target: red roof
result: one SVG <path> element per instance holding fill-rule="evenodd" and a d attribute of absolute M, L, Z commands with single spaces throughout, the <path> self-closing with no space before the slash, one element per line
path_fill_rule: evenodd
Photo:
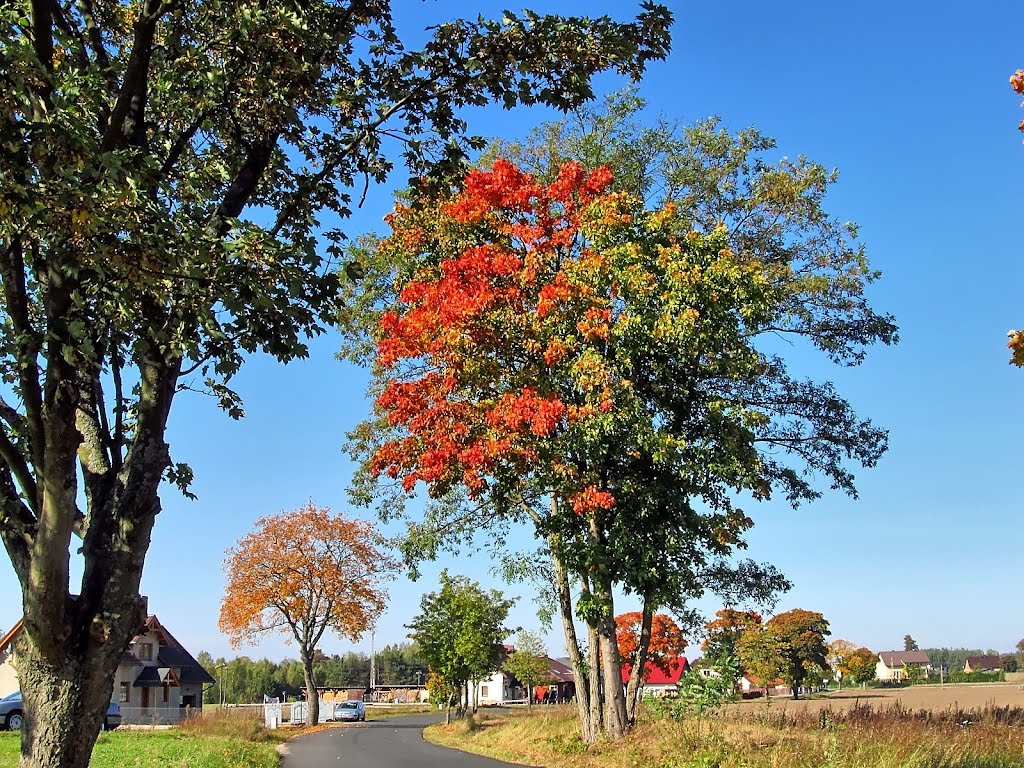
<path fill-rule="evenodd" d="M 685 656 L 680 656 L 676 663 L 670 667 L 671 675 L 666 675 L 664 671 L 653 665 L 648 661 L 645 666 L 647 672 L 645 684 L 650 685 L 667 685 L 676 684 L 684 673 L 689 669 L 689 664 Z M 631 663 L 622 663 L 622 682 L 627 684 L 631 676 Z"/>

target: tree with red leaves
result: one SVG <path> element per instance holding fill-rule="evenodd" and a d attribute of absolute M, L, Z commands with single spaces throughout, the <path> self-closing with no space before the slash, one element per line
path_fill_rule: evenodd
<path fill-rule="evenodd" d="M 648 681 L 653 667 L 659 669 L 667 676 L 671 675 L 685 650 L 687 643 L 679 626 L 669 615 L 659 613 L 649 617 L 642 610 L 620 614 L 615 618 L 617 645 L 623 661 L 632 667 L 626 695 L 628 716 L 631 722 L 634 718 L 636 705 L 643 682 Z M 641 675 L 636 670 L 643 670 Z"/>
<path fill-rule="evenodd" d="M 837 359 L 858 358 L 858 347 L 882 335 L 873 316 L 861 314 L 860 281 L 869 279 L 860 258 L 833 280 L 838 263 L 803 263 L 800 249 L 770 258 L 732 246 L 724 226 L 700 234 L 675 204 L 648 211 L 642 201 L 612 189 L 611 172 L 567 163 L 544 182 L 501 160 L 490 171 L 470 173 L 462 190 L 448 197 L 408 198 L 387 218 L 393 233 L 374 252 L 393 278 L 394 300 L 376 327 L 376 419 L 353 432 L 353 453 L 366 458 L 366 477 L 376 489 L 391 482 L 397 497 L 370 490 L 366 499 L 391 503 L 425 485 L 431 498 L 423 524 L 411 524 L 406 555 L 429 558 L 445 540 L 492 530 L 497 539 L 512 522 L 530 521 L 551 552 L 559 612 L 577 679 L 583 738 L 618 737 L 629 727 L 625 697 L 619 685 L 621 659 L 615 639 L 613 587 L 641 594 L 647 611 L 697 592 L 714 578 L 713 566 L 734 552 L 752 521 L 730 501 L 738 489 L 763 499 L 778 485 L 792 502 L 817 496 L 805 477 L 779 461 L 787 451 L 841 488 L 853 490 L 845 458 L 871 464 L 884 449 L 884 433 L 859 420 L 830 387 L 791 379 L 781 359 L 765 357 L 754 344 L 760 333 L 802 334 Z M 801 193 L 782 170 L 764 182 L 774 201 Z M 652 578 L 658 560 L 672 563 L 671 595 Z M 588 655 L 584 661 L 573 622 L 578 615 L 586 626 Z"/>

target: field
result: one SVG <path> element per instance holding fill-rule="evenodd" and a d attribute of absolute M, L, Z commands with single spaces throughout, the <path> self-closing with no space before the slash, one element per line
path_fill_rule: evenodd
<path fill-rule="evenodd" d="M 980 709 L 988 706 L 1003 707 L 1007 706 L 1024 708 L 1024 690 L 1014 684 L 976 684 L 944 685 L 931 685 L 909 686 L 904 688 L 846 689 L 830 693 L 821 698 L 795 700 L 779 697 L 744 701 L 734 707 L 741 712 L 771 710 L 777 712 L 817 711 L 826 707 L 835 710 L 844 710 L 860 705 L 868 705 L 875 709 L 885 709 L 897 704 L 906 709 L 939 712 L 950 708 L 967 709 Z"/>
<path fill-rule="evenodd" d="M 535 707 L 532 713 L 523 711 L 504 716 L 484 712 L 471 722 L 429 727 L 424 735 L 429 741 L 521 764 L 563 768 L 1024 768 L 1024 692 L 1012 685 L 976 685 L 854 690 L 796 702 L 778 697 L 729 705 L 721 716 L 681 720 L 657 719 L 641 714 L 638 724 L 627 737 L 614 743 L 602 742 L 588 748 L 578 737 L 575 713 L 571 707 Z"/>

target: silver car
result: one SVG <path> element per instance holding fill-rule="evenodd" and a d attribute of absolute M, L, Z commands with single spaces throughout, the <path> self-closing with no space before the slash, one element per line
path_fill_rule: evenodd
<path fill-rule="evenodd" d="M 362 701 L 345 701 L 335 704 L 334 715 L 333 719 L 336 721 L 366 721 L 365 708 Z"/>
<path fill-rule="evenodd" d="M 16 731 L 21 730 L 23 722 L 23 705 L 21 692 L 17 691 L 0 699 L 0 725 L 8 730 Z M 108 730 L 118 727 L 121 723 L 122 718 L 119 704 L 112 700 L 108 707 L 104 718 L 103 727 Z"/>

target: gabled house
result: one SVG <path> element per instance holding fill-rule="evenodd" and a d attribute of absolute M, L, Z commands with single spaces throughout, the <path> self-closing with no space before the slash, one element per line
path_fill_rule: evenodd
<path fill-rule="evenodd" d="M 155 615 L 149 615 L 146 621 L 144 631 L 133 639 L 116 671 L 111 699 L 120 703 L 123 723 L 166 723 L 179 721 L 191 710 L 201 710 L 203 685 L 215 683 L 214 678 L 204 669 L 159 621 Z M 17 640 L 24 629 L 21 620 L 0 639 L 0 696 L 19 690 L 13 662 Z"/>
<path fill-rule="evenodd" d="M 573 670 L 563 661 L 546 657 L 548 664 L 547 683 L 535 686 L 533 691 L 527 690 L 523 683 L 507 672 L 499 671 L 487 679 L 477 683 L 474 692 L 474 699 L 480 706 L 488 706 L 514 702 L 525 702 L 528 696 L 532 696 L 534 700 L 562 702 L 571 700 L 575 695 L 575 676 Z M 512 646 L 506 646 L 506 652 L 512 652 Z"/>
<path fill-rule="evenodd" d="M 965 663 L 964 672 L 968 674 L 975 672 L 993 673 L 1002 671 L 1001 658 L 997 655 L 984 655 L 980 656 L 968 656 Z"/>
<path fill-rule="evenodd" d="M 879 681 L 886 682 L 899 682 L 903 680 L 924 677 L 928 677 L 931 671 L 930 659 L 924 651 L 881 651 L 876 666 L 876 676 Z"/>
<path fill-rule="evenodd" d="M 685 656 L 681 656 L 674 664 L 670 666 L 668 674 L 648 661 L 645 665 L 646 671 L 645 678 L 641 685 L 642 695 L 662 696 L 668 693 L 674 693 L 677 689 L 677 685 L 682 676 L 689 670 L 690 666 Z M 628 685 L 632 675 L 632 665 L 624 662 L 622 666 L 622 679 L 623 685 Z"/>

